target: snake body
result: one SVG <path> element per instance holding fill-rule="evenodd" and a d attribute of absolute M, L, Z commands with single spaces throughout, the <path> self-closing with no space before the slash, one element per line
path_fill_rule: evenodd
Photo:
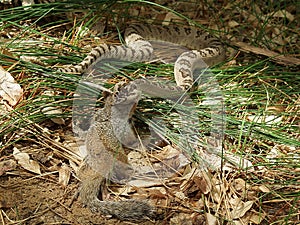
<path fill-rule="evenodd" d="M 225 56 L 225 52 L 221 43 L 217 38 L 206 32 L 200 29 L 192 28 L 184 28 L 176 26 L 165 26 L 143 25 L 130 25 L 125 31 L 125 39 L 126 45 L 116 45 L 102 44 L 91 51 L 82 62 L 77 65 L 59 69 L 60 72 L 71 73 L 83 73 L 94 63 L 104 59 L 118 59 L 133 62 L 143 62 L 151 60 L 153 57 L 153 47 L 149 41 L 154 40 L 161 40 L 184 46 L 192 50 L 189 50 L 181 54 L 176 61 L 174 67 L 174 75 L 178 90 L 183 89 L 189 89 L 193 83 L 193 78 L 192 74 L 194 69 L 201 67 L 210 66 L 215 64 L 224 60 Z M 204 61 L 207 65 L 202 64 Z"/>

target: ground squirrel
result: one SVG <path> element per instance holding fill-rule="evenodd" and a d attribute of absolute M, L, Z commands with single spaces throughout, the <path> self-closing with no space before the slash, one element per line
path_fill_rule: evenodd
<path fill-rule="evenodd" d="M 115 179 L 119 180 L 128 178 L 131 169 L 127 161 L 127 156 L 122 145 L 116 135 L 121 135 L 122 142 L 126 144 L 130 144 L 131 140 L 136 139 L 132 130 L 124 125 L 130 114 L 137 103 L 138 99 L 132 98 L 126 102 L 115 105 L 116 94 L 124 84 L 118 84 L 115 88 L 114 93 L 109 95 L 106 99 L 105 107 L 97 111 L 94 117 L 94 121 L 87 134 L 86 140 L 87 154 L 84 162 L 84 166 L 80 169 L 78 175 L 82 182 L 82 185 L 79 194 L 82 203 L 88 207 L 94 212 L 99 212 L 103 214 L 108 214 L 122 220 L 127 220 L 136 221 L 143 220 L 154 217 L 154 208 L 145 201 L 133 200 L 129 200 L 116 202 L 99 200 L 98 196 L 101 191 L 106 178 L 109 176 L 114 180 Z M 114 126 L 118 126 L 119 130 L 116 133 L 114 130 Z M 122 137 L 121 133 L 125 134 Z"/>

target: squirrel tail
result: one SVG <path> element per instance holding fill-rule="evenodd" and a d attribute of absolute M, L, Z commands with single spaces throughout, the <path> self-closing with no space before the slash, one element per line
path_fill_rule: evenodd
<path fill-rule="evenodd" d="M 81 188 L 79 194 L 82 203 L 92 210 L 94 212 L 99 212 L 105 215 L 111 215 L 121 220 L 136 221 L 140 221 L 150 219 L 155 217 L 155 211 L 153 207 L 145 201 L 135 200 L 128 200 L 115 202 L 113 201 L 102 201 L 98 199 L 98 195 L 101 191 L 103 184 L 105 180 L 102 176 L 96 173 L 94 177 L 90 175 L 88 179 L 83 179 Z"/>
<path fill-rule="evenodd" d="M 98 210 L 103 214 L 107 215 L 111 215 L 121 220 L 136 221 L 140 221 L 149 219 L 154 218 L 155 213 L 153 207 L 149 205 L 146 201 L 132 200 L 128 200 L 116 202 L 110 201 L 101 201 L 97 199 Z"/>

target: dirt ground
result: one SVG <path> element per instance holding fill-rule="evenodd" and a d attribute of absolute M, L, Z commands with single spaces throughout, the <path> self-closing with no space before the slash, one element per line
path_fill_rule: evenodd
<path fill-rule="evenodd" d="M 0 177 L 0 208 L 2 209 L 1 218 L 1 224 L 26 224 L 30 225 L 45 224 L 126 224 L 133 224 L 126 222 L 120 222 L 115 219 L 109 218 L 93 213 L 88 209 L 82 206 L 80 202 L 76 197 L 78 182 L 74 180 L 71 184 L 64 188 L 60 185 L 51 177 L 39 177 L 26 179 L 26 175 L 18 175 L 16 176 Z M 142 224 L 154 224 L 150 222 L 145 222 Z"/>
<path fill-rule="evenodd" d="M 5 224 L 11 222 L 8 220 L 19 221 L 23 224 L 44 224 L 46 220 L 48 224 L 102 224 L 105 222 L 105 218 L 90 213 L 87 209 L 83 208 L 77 200 L 73 201 L 73 197 L 75 197 L 76 188 L 77 186 L 76 182 L 65 189 L 50 179 L 45 178 L 25 179 L 19 176 L 13 177 L 1 177 L 1 184 L 4 184 L 10 188 L 0 187 L 1 199 L 1 203 L 5 217 L 1 219 L 5 220 Z"/>

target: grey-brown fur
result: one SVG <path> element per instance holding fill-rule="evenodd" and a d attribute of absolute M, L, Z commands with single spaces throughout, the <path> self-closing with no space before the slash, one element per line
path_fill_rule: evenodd
<path fill-rule="evenodd" d="M 87 149 L 87 155 L 84 164 L 79 171 L 78 175 L 82 182 L 81 188 L 79 194 L 82 203 L 88 207 L 94 212 L 99 212 L 106 215 L 111 215 L 119 219 L 124 220 L 138 221 L 152 218 L 155 214 L 154 208 L 145 201 L 133 200 L 120 201 L 116 202 L 110 201 L 101 201 L 98 196 L 105 183 L 105 179 L 110 176 L 113 178 L 121 180 L 130 177 L 131 168 L 128 164 L 127 157 L 120 141 L 116 136 L 116 134 L 122 134 L 114 129 L 124 129 L 122 124 L 126 125 L 128 117 L 120 117 L 120 113 L 117 111 L 123 112 L 127 110 L 130 114 L 138 99 L 133 98 L 119 104 L 117 108 L 114 107 L 115 96 L 118 92 L 118 88 L 123 85 L 116 85 L 115 92 L 107 98 L 105 106 L 95 114 L 94 121 L 88 132 L 86 139 Z M 136 139 L 132 130 L 127 130 L 126 135 L 126 140 L 128 145 L 135 141 Z M 112 122 L 112 117 L 119 118 L 118 127 L 114 128 Z"/>

